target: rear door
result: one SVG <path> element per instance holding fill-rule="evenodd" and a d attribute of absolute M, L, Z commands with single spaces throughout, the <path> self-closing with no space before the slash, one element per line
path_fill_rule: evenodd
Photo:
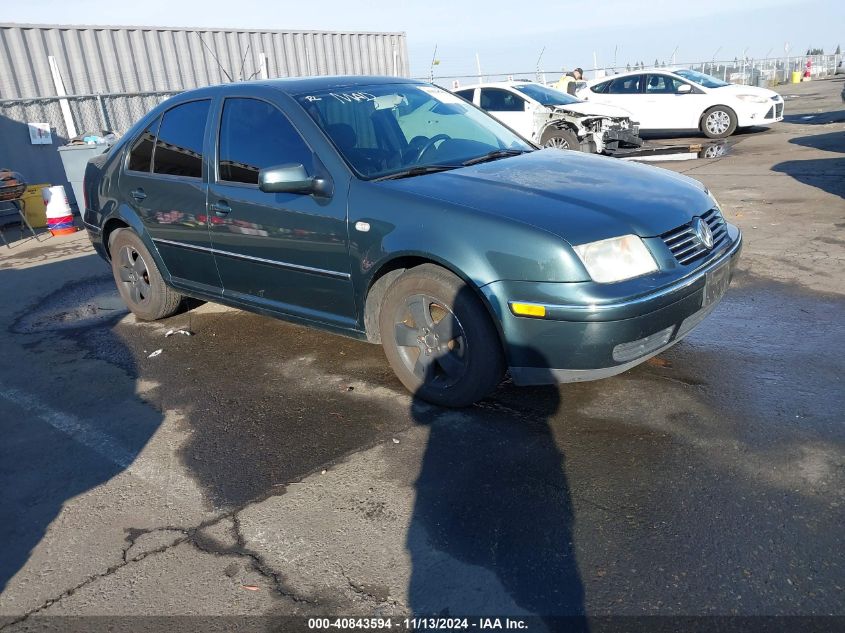
<path fill-rule="evenodd" d="M 618 77 L 611 80 L 605 87 L 602 83 L 602 92 L 598 93 L 594 92 L 590 94 L 590 101 L 597 103 L 603 103 L 620 107 L 632 113 L 632 118 L 639 123 L 641 128 L 648 127 L 642 122 L 649 117 L 643 91 L 645 81 L 645 74 L 638 74 Z"/>
<path fill-rule="evenodd" d="M 332 198 L 319 198 L 305 194 L 262 192 L 258 187 L 259 169 L 284 164 L 301 163 L 310 175 L 328 175 L 320 160 L 277 104 L 244 94 L 223 99 L 216 121 L 216 154 L 209 187 L 209 210 L 212 246 L 224 289 L 224 296 L 304 318 L 330 322 L 342 327 L 352 327 L 355 321 L 346 220 L 345 191 L 338 191 Z"/>
<path fill-rule="evenodd" d="M 153 241 L 176 285 L 189 286 L 214 294 L 220 293 L 220 281 L 211 251 L 206 212 L 207 178 L 203 159 L 206 128 L 211 102 L 208 98 L 181 103 L 164 112 L 134 141 L 128 153 L 119 184 L 122 199 L 135 210 Z"/>
<path fill-rule="evenodd" d="M 515 93 L 501 88 L 480 88 L 479 107 L 484 110 L 527 139 L 532 139 L 534 129 L 532 113 L 526 100 Z"/>

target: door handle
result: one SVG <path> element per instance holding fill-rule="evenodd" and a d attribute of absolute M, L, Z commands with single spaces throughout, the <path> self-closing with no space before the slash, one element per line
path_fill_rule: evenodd
<path fill-rule="evenodd" d="M 140 201 L 144 200 L 147 196 L 142 188 L 138 188 L 130 192 L 131 197 L 133 197 L 136 201 Z"/>
<path fill-rule="evenodd" d="M 220 201 L 210 205 L 211 210 L 219 217 L 223 217 L 229 214 L 232 210 L 230 206 L 224 201 Z"/>

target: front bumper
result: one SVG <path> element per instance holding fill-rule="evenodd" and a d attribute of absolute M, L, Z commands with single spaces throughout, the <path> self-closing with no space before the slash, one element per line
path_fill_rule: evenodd
<path fill-rule="evenodd" d="M 637 129 L 611 129 L 604 132 L 603 139 L 603 143 L 607 151 L 613 151 L 622 148 L 632 148 L 642 146 L 643 140 L 639 137 Z"/>
<path fill-rule="evenodd" d="M 778 101 L 770 100 L 765 103 L 747 103 L 737 110 L 737 125 L 740 127 L 759 126 L 763 126 L 782 121 L 784 117 L 785 104 L 782 99 Z"/>
<path fill-rule="evenodd" d="M 725 274 L 729 283 L 739 258 L 742 242 L 741 234 L 736 230 L 734 239 L 724 251 L 707 261 L 688 275 L 665 287 L 631 299 L 601 304 L 554 303 L 544 302 L 547 318 L 516 317 L 501 298 L 520 301 L 532 299 L 516 294 L 525 282 L 495 282 L 481 288 L 500 317 L 510 373 L 515 384 L 522 385 L 588 381 L 609 377 L 623 372 L 672 346 L 683 338 L 714 310 L 721 297 L 705 305 L 705 287 L 708 275 Z M 574 296 L 577 284 L 558 284 L 544 283 L 533 285 L 541 295 Z"/>

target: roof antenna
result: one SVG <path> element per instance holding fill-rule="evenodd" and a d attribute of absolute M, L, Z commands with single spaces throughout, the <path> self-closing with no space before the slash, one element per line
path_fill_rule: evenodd
<path fill-rule="evenodd" d="M 226 77 L 230 83 L 233 82 L 233 79 L 223 66 L 216 55 L 212 50 L 204 41 L 202 37 L 199 32 L 195 32 L 203 45 L 209 52 L 212 56 L 217 64 L 220 70 Z"/>
<path fill-rule="evenodd" d="M 242 60 L 242 64 L 239 73 L 238 77 L 239 81 L 243 81 L 243 77 L 244 69 L 248 53 L 249 53 L 250 48 L 251 44 L 248 44 L 248 45 Z"/>

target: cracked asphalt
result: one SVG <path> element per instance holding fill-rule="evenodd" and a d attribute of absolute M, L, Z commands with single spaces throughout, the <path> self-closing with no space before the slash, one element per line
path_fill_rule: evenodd
<path fill-rule="evenodd" d="M 138 323 L 116 299 L 109 271 L 81 235 L 16 242 L 0 254 L 0 630 L 94 630 L 92 616 L 124 617 L 125 630 L 139 630 L 137 616 L 204 616 L 203 630 L 236 630 L 235 621 L 212 616 L 407 615 L 541 616 L 532 630 L 555 630 L 554 616 L 845 616 L 844 520 L 845 483 L 845 105 L 839 101 L 842 79 L 783 87 L 789 119 L 769 130 L 743 131 L 723 157 L 662 164 L 699 179 L 711 188 L 746 240 L 738 275 L 720 308 L 682 343 L 629 373 L 599 382 L 522 390 L 505 383 L 492 397 L 468 409 L 449 412 L 412 399 L 393 376 L 380 348 L 208 303 L 158 323 Z M 164 335 L 182 328 L 194 336 Z"/>

